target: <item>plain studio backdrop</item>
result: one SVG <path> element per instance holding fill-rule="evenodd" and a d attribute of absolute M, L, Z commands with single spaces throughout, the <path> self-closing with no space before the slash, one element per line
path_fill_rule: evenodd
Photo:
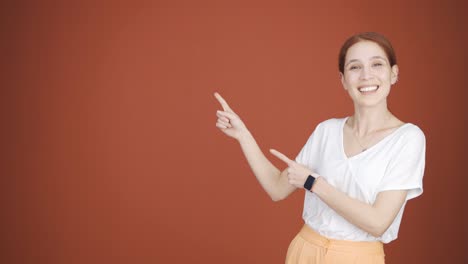
<path fill-rule="evenodd" d="M 347 37 L 358 32 L 377 31 L 387 36 L 393 43 L 400 68 L 399 83 L 391 89 L 389 108 L 402 120 L 419 125 L 427 136 L 427 152 L 424 194 L 407 205 L 398 239 L 386 246 L 387 263 L 467 263 L 466 169 L 467 99 L 466 73 L 467 7 L 462 1 L 263 1 L 249 1 L 131 1 L 52 4 L 44 1 L 19 1 L 1 8 L 2 50 L 2 97 L 1 249 L 1 263 L 283 263 L 288 245 L 302 225 L 303 190 L 297 191 L 285 201 L 273 203 L 261 188 L 250 170 L 237 142 L 225 136 L 215 126 L 215 111 L 221 108 L 212 94 L 217 90 L 243 119 L 268 157 L 282 170 L 285 165 L 265 151 L 273 147 L 293 158 L 297 155 L 317 123 L 329 118 L 352 115 L 353 107 L 339 80 L 337 61 L 339 48 Z"/>

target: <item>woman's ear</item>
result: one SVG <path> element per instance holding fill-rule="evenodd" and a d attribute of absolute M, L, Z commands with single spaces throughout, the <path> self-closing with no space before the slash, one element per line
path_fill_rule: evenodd
<path fill-rule="evenodd" d="M 391 80 L 391 84 L 393 85 L 398 81 L 398 77 L 399 69 L 398 64 L 397 66 L 396 64 L 392 66 Z"/>
<path fill-rule="evenodd" d="M 342 72 L 339 72 L 339 77 L 342 85 L 345 90 L 347 90 L 347 89 L 344 83 L 345 83 L 344 76 Z"/>

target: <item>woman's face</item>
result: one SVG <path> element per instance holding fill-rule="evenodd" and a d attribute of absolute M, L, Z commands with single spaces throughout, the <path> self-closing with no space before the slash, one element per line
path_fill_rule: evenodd
<path fill-rule="evenodd" d="M 344 71 L 341 75 L 341 81 L 345 90 L 347 90 L 354 103 L 363 106 L 375 106 L 382 103 L 386 103 L 386 99 L 390 91 L 390 87 L 396 82 L 398 73 L 398 65 L 391 67 L 385 52 L 378 44 L 370 41 L 362 41 L 355 44 L 348 49 L 345 60 Z"/>

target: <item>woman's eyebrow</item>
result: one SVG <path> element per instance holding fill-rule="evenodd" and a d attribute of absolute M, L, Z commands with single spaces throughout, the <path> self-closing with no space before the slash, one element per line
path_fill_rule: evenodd
<path fill-rule="evenodd" d="M 374 56 L 369 59 L 381 59 L 385 61 L 387 60 L 383 57 L 381 56 Z M 349 61 L 344 65 L 346 66 L 351 63 L 358 61 L 360 60 L 357 59 L 353 59 Z"/>
<path fill-rule="evenodd" d="M 360 61 L 357 59 L 353 59 L 349 61 L 344 65 L 346 66 L 351 63 L 356 61 Z"/>

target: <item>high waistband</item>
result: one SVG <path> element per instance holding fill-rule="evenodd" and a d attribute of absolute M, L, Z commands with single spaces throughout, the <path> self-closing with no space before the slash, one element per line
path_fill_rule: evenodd
<path fill-rule="evenodd" d="M 375 254 L 384 255 L 383 243 L 379 241 L 356 241 L 340 240 L 330 239 L 323 236 L 319 234 L 312 229 L 306 224 L 302 228 L 299 234 L 302 238 L 311 243 L 324 248 L 330 250 L 345 252 L 352 252 L 361 254 Z"/>

